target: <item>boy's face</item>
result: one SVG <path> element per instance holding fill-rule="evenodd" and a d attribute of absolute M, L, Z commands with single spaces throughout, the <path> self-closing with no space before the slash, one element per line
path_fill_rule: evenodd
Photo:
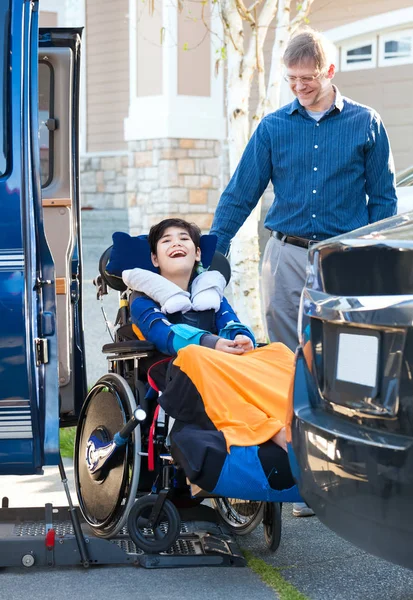
<path fill-rule="evenodd" d="M 182 228 L 172 226 L 166 229 L 160 239 L 158 240 L 156 254 L 151 255 L 152 261 L 155 267 L 159 267 L 160 273 L 164 276 L 191 273 L 194 266 L 195 262 L 200 260 L 200 248 L 196 248 L 188 232 Z"/>

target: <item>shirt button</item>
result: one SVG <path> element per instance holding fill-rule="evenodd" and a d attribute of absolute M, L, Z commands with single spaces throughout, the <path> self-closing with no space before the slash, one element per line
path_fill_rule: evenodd
<path fill-rule="evenodd" d="M 320 124 L 318 123 L 316 123 L 316 125 L 318 128 Z"/>
<path fill-rule="evenodd" d="M 313 167 L 315 168 L 312 170 L 317 171 L 317 167 Z"/>
<path fill-rule="evenodd" d="M 316 218 L 316 214 L 312 214 L 312 218 Z"/>
<path fill-rule="evenodd" d="M 316 190 L 313 190 L 312 193 L 315 194 L 316 194 Z"/>
<path fill-rule="evenodd" d="M 318 149 L 318 145 L 315 145 L 314 148 L 317 149 Z"/>
<path fill-rule="evenodd" d="M 316 239 L 316 235 L 311 236 L 314 238 L 312 239 Z"/>

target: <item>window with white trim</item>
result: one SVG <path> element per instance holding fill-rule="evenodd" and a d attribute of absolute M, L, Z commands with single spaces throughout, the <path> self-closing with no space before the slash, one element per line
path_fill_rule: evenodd
<path fill-rule="evenodd" d="M 377 64 L 377 42 L 375 38 L 370 38 L 372 39 L 365 40 L 342 46 L 341 51 L 341 70 L 346 71 L 371 68 L 375 68 Z"/>
<path fill-rule="evenodd" d="M 408 30 L 399 31 L 381 35 L 379 39 L 379 67 L 405 64 L 413 62 L 413 29 Z"/>

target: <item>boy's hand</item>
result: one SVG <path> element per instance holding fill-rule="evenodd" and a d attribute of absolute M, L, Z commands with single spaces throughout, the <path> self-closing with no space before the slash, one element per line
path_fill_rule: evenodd
<path fill-rule="evenodd" d="M 240 345 L 238 345 L 236 341 L 230 340 L 223 338 L 219 338 L 215 346 L 215 349 L 221 351 L 234 354 L 240 355 L 245 352 L 244 348 Z"/>
<path fill-rule="evenodd" d="M 239 347 L 243 348 L 244 352 L 250 351 L 254 349 L 254 346 L 252 340 L 247 336 L 242 334 L 238 334 L 235 338 L 234 340 L 236 344 L 237 347 Z"/>

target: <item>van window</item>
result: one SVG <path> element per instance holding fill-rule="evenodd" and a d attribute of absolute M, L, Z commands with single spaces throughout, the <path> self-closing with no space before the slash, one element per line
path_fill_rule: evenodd
<path fill-rule="evenodd" d="M 54 75 L 52 64 L 44 60 L 39 63 L 39 82 L 38 86 L 39 100 L 39 136 L 40 150 L 41 172 L 41 184 L 43 188 L 48 186 L 53 178 L 53 132 L 54 128 L 53 101 Z"/>
<path fill-rule="evenodd" d="M 7 97 L 8 75 L 9 36 L 9 2 L 0 2 L 0 176 L 5 173 L 7 165 L 8 131 L 7 122 Z"/>

